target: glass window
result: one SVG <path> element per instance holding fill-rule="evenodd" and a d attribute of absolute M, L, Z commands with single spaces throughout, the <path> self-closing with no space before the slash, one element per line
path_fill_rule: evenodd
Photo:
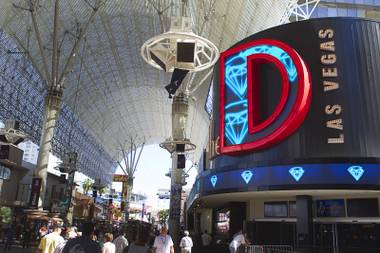
<path fill-rule="evenodd" d="M 338 8 L 337 11 L 337 16 L 347 16 L 348 14 L 348 10 L 346 9 Z"/>
<path fill-rule="evenodd" d="M 358 16 L 358 12 L 357 9 L 348 9 L 348 11 L 347 16 L 352 17 L 357 17 Z"/>
<path fill-rule="evenodd" d="M 332 17 L 337 16 L 337 9 L 335 8 L 328 8 L 328 16 Z"/>

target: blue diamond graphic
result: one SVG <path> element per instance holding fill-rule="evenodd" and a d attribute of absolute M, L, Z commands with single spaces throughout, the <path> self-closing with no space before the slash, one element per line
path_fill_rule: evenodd
<path fill-rule="evenodd" d="M 241 176 L 247 185 L 249 183 L 253 175 L 253 174 L 250 170 L 246 170 L 242 172 L 241 175 Z"/>
<path fill-rule="evenodd" d="M 362 176 L 364 173 L 365 172 L 363 168 L 361 167 L 363 166 L 350 166 L 348 169 L 348 171 L 351 175 L 356 181 L 359 181 Z"/>
<path fill-rule="evenodd" d="M 212 186 L 215 187 L 218 179 L 216 175 L 213 175 L 210 179 Z"/>
<path fill-rule="evenodd" d="M 292 176 L 297 182 L 300 180 L 304 173 L 304 169 L 301 167 L 292 167 L 289 171 L 289 172 Z"/>
<path fill-rule="evenodd" d="M 248 132 L 248 109 L 244 109 L 236 112 L 225 113 L 225 135 L 227 139 L 232 143 L 230 144 L 241 144 L 246 136 Z"/>

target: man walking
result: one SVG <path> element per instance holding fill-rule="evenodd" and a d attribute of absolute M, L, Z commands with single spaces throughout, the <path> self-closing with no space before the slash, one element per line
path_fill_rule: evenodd
<path fill-rule="evenodd" d="M 203 234 L 201 236 L 202 241 L 202 245 L 204 249 L 204 250 L 208 249 L 211 243 L 212 239 L 213 238 L 209 235 L 207 230 L 205 230 Z"/>
<path fill-rule="evenodd" d="M 174 244 L 170 235 L 168 235 L 168 231 L 166 227 L 162 227 L 161 230 L 160 235 L 158 235 L 155 239 L 153 246 L 154 252 L 157 253 L 174 253 Z"/>
<path fill-rule="evenodd" d="M 247 244 L 246 243 L 245 237 L 241 230 L 236 234 L 234 235 L 233 239 L 229 245 L 229 247 L 230 253 L 236 253 L 238 248 L 243 244 Z"/>
<path fill-rule="evenodd" d="M 189 237 L 189 233 L 186 229 L 186 231 L 184 231 L 184 237 L 182 238 L 180 243 L 181 253 L 191 253 L 191 249 L 193 246 L 193 242 L 191 238 Z"/>
<path fill-rule="evenodd" d="M 116 253 L 122 253 L 124 249 L 128 246 L 128 241 L 126 237 L 126 231 L 123 229 L 121 229 L 119 233 L 119 235 L 114 241 L 114 242 L 116 249 Z"/>
<path fill-rule="evenodd" d="M 84 223 L 82 229 L 82 236 L 72 239 L 68 240 L 63 250 L 63 253 L 79 252 L 92 253 L 101 253 L 101 249 L 99 244 L 92 240 L 92 236 L 94 235 L 95 228 L 94 224 L 89 222 L 90 223 Z"/>

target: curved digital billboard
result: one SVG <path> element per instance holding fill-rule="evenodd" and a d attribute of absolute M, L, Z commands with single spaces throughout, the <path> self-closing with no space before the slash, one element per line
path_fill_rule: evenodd
<path fill-rule="evenodd" d="M 219 138 L 219 155 L 214 158 L 214 169 L 242 169 L 254 166 L 264 166 L 305 163 L 378 163 L 380 155 L 380 22 L 353 18 L 324 18 L 292 23 L 272 28 L 253 35 L 243 40 L 223 53 L 214 72 L 214 87 L 213 116 L 215 122 L 213 132 L 214 139 Z"/>

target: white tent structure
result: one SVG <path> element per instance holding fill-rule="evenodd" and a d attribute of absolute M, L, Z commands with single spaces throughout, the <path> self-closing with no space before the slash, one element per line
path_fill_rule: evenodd
<path fill-rule="evenodd" d="M 146 144 L 159 143 L 171 136 L 171 102 L 164 88 L 170 81 L 170 75 L 154 68 L 145 63 L 140 55 L 140 48 L 145 41 L 169 28 L 170 18 L 182 1 L 166 0 L 61 0 L 59 8 L 55 8 L 55 0 L 0 0 L 0 28 L 14 40 L 48 86 L 53 81 L 54 73 L 58 73 L 64 87 L 63 94 L 63 103 L 77 115 L 82 126 L 88 130 L 111 157 L 117 159 L 121 142 L 134 138 Z M 254 33 L 279 24 L 289 12 L 290 5 L 293 9 L 294 0 L 188 0 L 188 7 L 193 23 L 193 29 L 195 33 L 212 41 L 222 52 L 236 42 Z M 204 108 L 211 77 L 208 77 L 197 90 L 190 101 L 189 117 L 186 135 L 197 147 L 192 159 L 197 160 L 207 141 L 209 117 Z M 206 70 L 196 74 L 193 80 L 194 85 L 199 83 L 210 70 Z M 94 178 L 100 173 L 94 168 L 84 172 Z M 104 170 L 112 170 L 115 168 L 100 168 Z M 114 172 L 103 174 L 109 177 Z"/>

